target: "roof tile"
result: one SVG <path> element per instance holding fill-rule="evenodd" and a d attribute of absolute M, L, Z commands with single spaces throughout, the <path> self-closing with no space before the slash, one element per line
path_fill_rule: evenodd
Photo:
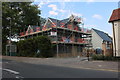
<path fill-rule="evenodd" d="M 109 20 L 109 22 L 114 22 L 112 21 L 120 20 L 120 8 L 113 10 L 112 14 Z"/>

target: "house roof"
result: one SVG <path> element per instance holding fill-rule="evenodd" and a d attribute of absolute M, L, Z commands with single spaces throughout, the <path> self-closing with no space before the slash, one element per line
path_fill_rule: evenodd
<path fill-rule="evenodd" d="M 120 8 L 113 10 L 112 14 L 109 20 L 109 22 L 114 22 L 112 21 L 120 20 Z"/>
<path fill-rule="evenodd" d="M 113 42 L 112 41 L 112 40 L 108 34 L 103 32 L 104 31 L 100 31 L 96 29 L 91 28 L 104 40 L 105 41 Z"/>
<path fill-rule="evenodd" d="M 49 19 L 53 22 L 59 22 L 60 20 L 52 18 L 49 17 Z"/>
<path fill-rule="evenodd" d="M 31 26 L 31 28 L 32 28 L 34 32 L 36 32 L 36 28 L 41 26 Z"/>
<path fill-rule="evenodd" d="M 57 23 L 58 26 L 62 25 L 60 24 L 62 23 L 66 24 L 69 20 L 69 18 L 61 20 L 50 18 L 49 18 L 53 23 Z"/>

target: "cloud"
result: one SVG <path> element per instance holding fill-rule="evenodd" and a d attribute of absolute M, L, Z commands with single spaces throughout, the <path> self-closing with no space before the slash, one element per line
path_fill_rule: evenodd
<path fill-rule="evenodd" d="M 44 5 L 49 3 L 50 2 L 45 2 L 41 1 L 38 6 L 40 8 Z"/>
<path fill-rule="evenodd" d="M 52 8 L 52 10 L 56 11 L 57 9 L 57 5 L 51 4 L 47 6 Z"/>
<path fill-rule="evenodd" d="M 58 10 L 58 11 L 63 13 L 67 11 L 65 10 L 62 9 Z"/>
<path fill-rule="evenodd" d="M 87 0 L 87 2 L 95 2 L 95 0 Z"/>
<path fill-rule="evenodd" d="M 83 14 L 72 12 L 73 15 L 81 17 L 82 15 Z"/>
<path fill-rule="evenodd" d="M 98 19 L 102 19 L 103 17 L 101 15 L 95 14 L 91 17 Z"/>
<path fill-rule="evenodd" d="M 58 13 L 54 11 L 49 11 L 49 14 L 52 15 L 58 15 Z"/>
<path fill-rule="evenodd" d="M 84 21 L 88 20 L 84 17 L 83 20 Z"/>
<path fill-rule="evenodd" d="M 87 24 L 85 25 L 84 26 L 84 27 L 89 29 L 98 27 L 95 25 L 91 25 Z"/>
<path fill-rule="evenodd" d="M 68 17 L 70 17 L 72 14 L 76 16 L 80 17 L 84 16 L 80 13 L 77 13 L 70 10 L 66 10 L 66 14 L 64 14 Z"/>
<path fill-rule="evenodd" d="M 65 2 L 70 2 L 72 0 L 62 0 Z"/>

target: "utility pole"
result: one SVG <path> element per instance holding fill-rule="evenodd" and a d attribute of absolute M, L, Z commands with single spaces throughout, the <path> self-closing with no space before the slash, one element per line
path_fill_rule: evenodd
<path fill-rule="evenodd" d="M 10 51 L 9 49 L 10 55 L 11 57 L 11 18 L 10 17 L 6 18 L 10 21 L 10 24 L 9 31 L 10 29 L 9 33 L 9 37 L 10 43 L 9 41 L 10 47 Z"/>
<path fill-rule="evenodd" d="M 11 41 L 11 18 L 10 21 L 10 57 L 11 55 L 11 44 L 12 46 Z"/>
<path fill-rule="evenodd" d="M 58 56 L 58 52 L 59 48 L 58 47 L 58 35 L 57 24 L 57 19 L 56 22 L 56 41 L 57 47 L 56 45 L 57 49 L 57 58 Z"/>
<path fill-rule="evenodd" d="M 9 17 L 10 23 L 10 38 L 9 36 L 10 40 L 10 57 L 11 55 L 11 44 L 12 46 L 11 41 L 11 17 Z M 10 7 L 12 11 L 12 6 L 10 2 Z"/>

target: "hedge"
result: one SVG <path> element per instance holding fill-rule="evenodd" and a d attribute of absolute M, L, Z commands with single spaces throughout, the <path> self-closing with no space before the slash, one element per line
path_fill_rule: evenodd
<path fill-rule="evenodd" d="M 19 41 L 17 45 L 18 47 L 18 56 L 35 57 L 53 57 L 54 56 L 54 52 L 53 54 L 51 50 L 52 49 L 52 45 L 50 39 L 46 36 L 39 36 L 37 37 L 36 37 L 32 39 L 28 39 Z"/>
<path fill-rule="evenodd" d="M 99 60 L 112 61 L 119 61 L 120 59 L 120 58 L 115 57 L 111 56 L 105 56 L 102 54 L 95 54 L 91 56 L 93 60 Z"/>

